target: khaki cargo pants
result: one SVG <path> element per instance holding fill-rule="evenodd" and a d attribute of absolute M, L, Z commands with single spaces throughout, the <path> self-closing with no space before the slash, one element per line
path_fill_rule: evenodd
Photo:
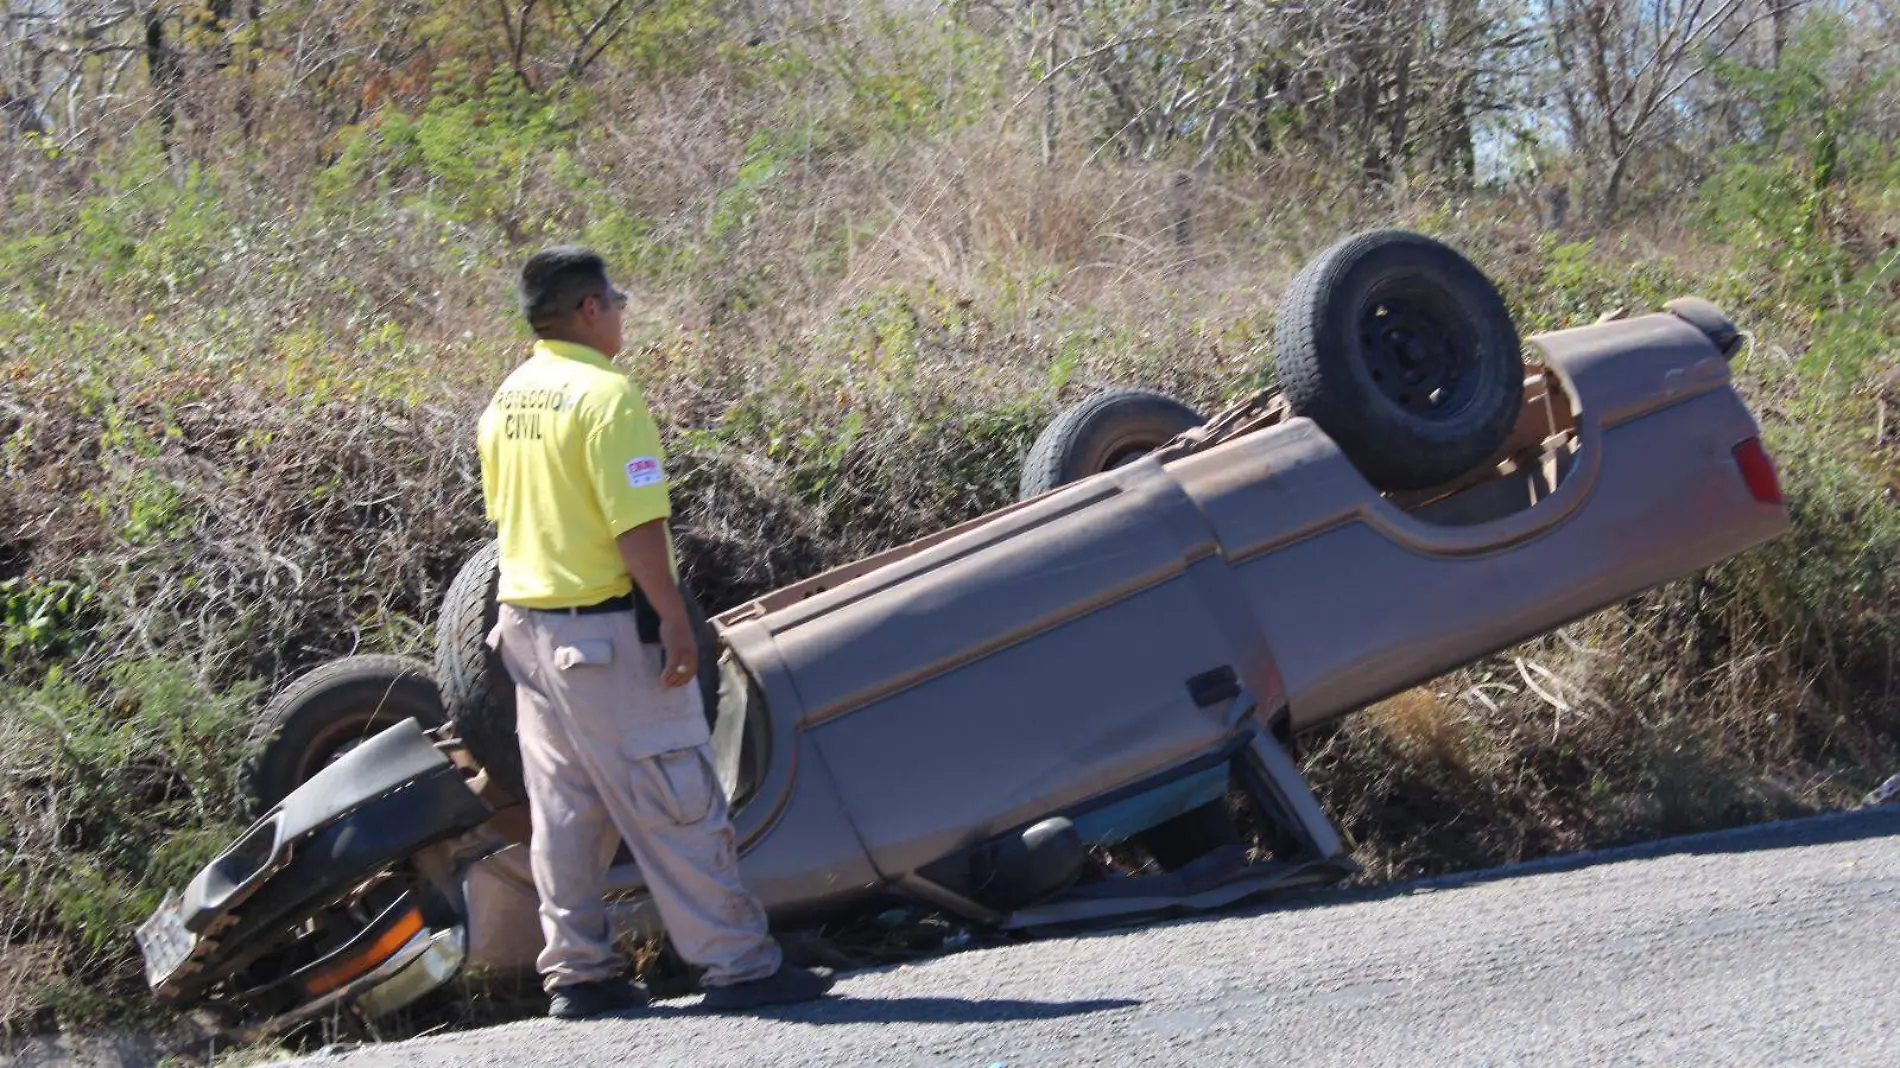
<path fill-rule="evenodd" d="M 621 840 L 625 839 L 675 949 L 684 960 L 705 969 L 702 984 L 713 987 L 760 978 L 776 971 L 782 958 L 762 908 L 741 884 L 726 800 L 714 772 L 698 684 L 666 689 L 659 681 L 664 655 L 660 646 L 640 643 L 632 611 L 585 615 L 503 606 L 490 642 L 498 647 L 517 689 L 518 731 L 531 814 L 530 862 L 546 946 L 536 961 L 546 989 L 621 975 L 626 959 L 613 948 L 602 895 L 605 873 Z"/>

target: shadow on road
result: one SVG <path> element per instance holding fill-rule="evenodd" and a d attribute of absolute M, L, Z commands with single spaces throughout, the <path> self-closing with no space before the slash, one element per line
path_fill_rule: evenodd
<path fill-rule="evenodd" d="M 1132 999 L 1104 999 L 1055 1002 L 1002 999 L 967 999 L 936 997 L 855 998 L 837 994 L 820 1002 L 758 1011 L 753 1015 L 816 1024 L 845 1023 L 978 1023 L 1061 1018 L 1135 1007 L 1142 1003 Z"/>
<path fill-rule="evenodd" d="M 766 1018 L 810 1024 L 890 1023 L 979 1023 L 1062 1018 L 1136 1007 L 1143 1003 L 1133 999 L 1106 999 L 1067 1001 L 1041 1001 L 931 997 L 859 998 L 836 993 L 819 1001 L 723 1014 L 736 1018 Z M 676 1007 L 656 1005 L 628 1016 L 634 1019 L 662 1017 L 711 1017 L 716 1015 L 693 1005 Z"/>

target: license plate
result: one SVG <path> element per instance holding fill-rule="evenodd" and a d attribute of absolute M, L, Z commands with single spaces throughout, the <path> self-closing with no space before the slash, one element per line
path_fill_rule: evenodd
<path fill-rule="evenodd" d="M 179 908 L 180 898 L 175 892 L 169 895 L 159 907 L 135 932 L 145 961 L 148 984 L 156 989 L 188 959 L 195 944 L 195 939 L 184 927 Z"/>

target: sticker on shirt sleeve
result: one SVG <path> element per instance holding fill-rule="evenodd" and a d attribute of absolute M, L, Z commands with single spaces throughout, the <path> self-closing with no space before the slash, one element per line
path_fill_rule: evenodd
<path fill-rule="evenodd" d="M 664 478 L 661 462 L 657 457 L 636 457 L 625 464 L 625 472 L 628 484 L 631 488 L 640 488 L 660 484 Z"/>

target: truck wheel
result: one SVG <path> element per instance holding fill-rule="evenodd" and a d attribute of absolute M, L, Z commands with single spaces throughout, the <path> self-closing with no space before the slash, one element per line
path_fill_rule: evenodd
<path fill-rule="evenodd" d="M 1018 499 L 1027 499 L 1069 483 L 1131 462 L 1206 420 L 1198 412 L 1167 394 L 1137 389 L 1117 389 L 1100 392 L 1061 413 L 1039 436 L 1024 465 Z M 1166 870 L 1176 870 L 1212 849 L 1240 841 L 1238 828 L 1224 801 L 1212 801 L 1131 836 Z"/>
<path fill-rule="evenodd" d="M 469 751 L 487 771 L 492 782 L 518 797 L 525 796 L 516 729 L 516 690 L 500 655 L 487 647 L 486 638 L 498 619 L 499 544 L 492 540 L 484 544 L 461 568 L 445 596 L 437 625 L 436 673 L 446 714 Z M 719 676 L 717 635 L 689 587 L 681 586 L 687 609 L 697 632 L 700 660 L 695 680 L 700 689 L 710 725 L 717 713 Z"/>
<path fill-rule="evenodd" d="M 1460 253 L 1428 237 L 1400 230 L 1380 230 L 1353 236 L 1326 249 L 1290 282 L 1278 314 L 1275 361 L 1279 382 L 1295 414 L 1310 418 L 1335 441 L 1374 486 L 1385 492 L 1422 489 L 1458 478 L 1497 452 L 1515 425 L 1523 399 L 1522 346 L 1505 304 L 1493 284 Z"/>
<path fill-rule="evenodd" d="M 1138 459 L 1183 432 L 1205 422 L 1204 417 L 1183 403 L 1163 393 L 1132 389 L 1116 389 L 1100 392 L 1059 414 L 1036 440 L 1023 465 L 1018 499 L 1028 499 L 1055 488 Z"/>
<path fill-rule="evenodd" d="M 334 660 L 300 676 L 268 703 L 250 735 L 247 746 L 254 754 L 240 769 L 240 785 L 261 815 L 324 767 L 377 732 L 413 717 L 427 730 L 444 722 L 444 708 L 427 664 L 408 658 L 389 655 L 362 655 Z"/>
<path fill-rule="evenodd" d="M 486 638 L 498 620 L 498 542 L 491 540 L 482 545 L 461 567 L 445 595 L 438 621 L 435 671 L 448 719 L 464 744 L 496 784 L 519 797 L 522 793 L 523 773 L 515 734 L 516 712 L 515 689 L 498 652 L 488 649 Z"/>

